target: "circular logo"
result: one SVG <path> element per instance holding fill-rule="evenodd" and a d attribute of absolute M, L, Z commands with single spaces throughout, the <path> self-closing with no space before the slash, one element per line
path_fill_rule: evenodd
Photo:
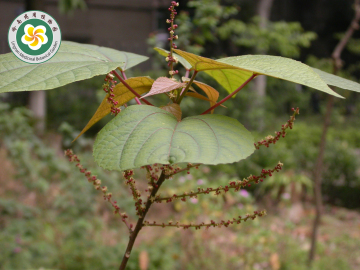
<path fill-rule="evenodd" d="M 60 47 L 61 41 L 61 33 L 60 28 L 55 19 L 45 12 L 33 10 L 25 12 L 18 16 L 11 24 L 8 33 L 8 40 L 11 51 L 15 54 L 16 57 L 25 62 L 35 64 L 46 62 L 54 56 Z"/>

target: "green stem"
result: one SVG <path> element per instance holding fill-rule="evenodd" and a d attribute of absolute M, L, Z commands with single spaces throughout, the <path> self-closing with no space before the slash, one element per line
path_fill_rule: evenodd
<path fill-rule="evenodd" d="M 195 70 L 191 78 L 187 84 L 187 85 L 180 95 L 179 98 L 178 98 L 176 103 L 179 104 L 180 104 L 183 98 L 186 94 L 194 80 L 198 72 L 198 71 Z"/>
<path fill-rule="evenodd" d="M 229 99 L 237 93 L 247 85 L 251 80 L 255 78 L 258 74 L 254 74 L 238 88 L 233 92 L 222 100 L 217 103 L 201 114 L 202 115 L 206 114 L 210 112 L 214 109 L 219 106 L 223 103 Z"/>
<path fill-rule="evenodd" d="M 177 92 L 177 96 L 174 101 L 175 104 L 177 99 L 178 100 L 181 94 L 185 90 L 185 86 L 180 92 L 178 90 Z M 187 78 L 189 77 L 190 70 L 188 69 L 186 69 L 186 72 L 184 77 Z"/>

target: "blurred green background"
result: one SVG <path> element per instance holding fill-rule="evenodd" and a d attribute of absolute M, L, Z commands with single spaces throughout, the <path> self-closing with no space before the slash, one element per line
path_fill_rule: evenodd
<path fill-rule="evenodd" d="M 170 228 L 143 228 L 137 241 L 127 269 L 177 269 L 272 269 L 310 269 L 306 263 L 310 246 L 311 227 L 314 216 L 313 174 L 321 135 L 327 95 L 302 86 L 272 78 L 266 78 L 266 93 L 259 92 L 257 83 L 252 83 L 215 112 L 236 118 L 253 132 L 256 141 L 280 129 L 282 124 L 288 120 L 292 107 L 300 107 L 300 113 L 293 128 L 285 138 L 268 148 L 263 147 L 247 159 L 235 164 L 201 167 L 190 175 L 184 174 L 163 184 L 163 195 L 183 192 L 205 186 L 216 187 L 252 174 L 257 175 L 264 169 L 273 168 L 279 160 L 284 163 L 284 170 L 260 184 L 239 192 L 231 192 L 218 197 L 210 195 L 171 204 L 156 204 L 149 214 L 148 220 L 192 222 L 228 219 L 258 210 L 268 209 L 268 216 L 227 228 L 203 230 L 185 230 Z M 104 171 L 96 166 L 92 158 L 92 145 L 96 134 L 112 116 L 103 119 L 75 142 L 71 142 L 91 117 L 104 96 L 101 88 L 103 77 L 97 77 L 47 92 L 46 130 L 40 135 L 36 128 L 37 120 L 27 106 L 28 93 L 0 94 L 0 270 L 19 269 L 117 269 L 128 241 L 127 231 L 108 203 L 63 156 L 63 150 L 70 147 L 78 154 L 84 165 L 100 178 L 113 194 L 120 207 L 128 213 L 132 222 L 136 218 L 130 192 L 124 184 L 120 173 Z M 199 0 L 195 1 L 181 1 L 178 22 L 179 48 L 211 58 L 259 53 L 291 57 L 328 72 L 332 70 L 331 52 L 347 28 L 353 16 L 352 1 L 287 1 L 273 0 L 267 21 L 259 10 L 260 1 L 235 1 Z M 322 187 L 325 210 L 320 229 L 316 258 L 311 269 L 360 269 L 360 94 L 336 89 L 346 100 L 336 100 L 327 139 Z M 168 48 L 161 35 L 166 29 L 167 10 L 159 9 L 158 32 L 150 33 L 147 43 L 151 57 L 151 70 L 132 69 L 126 76 L 149 75 L 153 78 L 166 75 L 166 62 L 151 49 L 155 46 Z M 344 66 L 339 75 L 358 82 L 360 72 L 360 35 L 356 32 L 343 53 Z M 185 98 L 182 104 L 183 116 L 199 114 L 209 107 L 208 102 Z M 197 79 L 218 88 L 222 99 L 227 93 L 210 78 L 201 74 Z M 141 189 L 146 189 L 145 173 L 137 169 L 135 177 Z M 166 97 L 156 96 L 148 99 L 158 105 L 166 105 Z M 180 74 L 185 73 L 179 66 Z"/>

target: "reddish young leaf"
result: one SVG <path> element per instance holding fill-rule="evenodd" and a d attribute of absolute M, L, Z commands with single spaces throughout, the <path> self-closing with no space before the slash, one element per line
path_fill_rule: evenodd
<path fill-rule="evenodd" d="M 156 80 L 155 81 L 150 90 L 149 93 L 148 93 L 141 98 L 143 98 L 149 96 L 158 94 L 163 93 L 169 92 L 176 89 L 183 87 L 187 84 L 178 82 L 166 77 L 161 77 Z"/>
<path fill-rule="evenodd" d="M 173 103 L 165 106 L 159 107 L 162 109 L 173 114 L 176 118 L 178 121 L 179 122 L 181 121 L 182 113 L 180 106 L 181 105 L 175 104 L 177 103 Z"/>

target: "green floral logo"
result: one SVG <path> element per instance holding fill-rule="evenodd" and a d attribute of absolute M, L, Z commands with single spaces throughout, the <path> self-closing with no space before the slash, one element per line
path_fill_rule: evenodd
<path fill-rule="evenodd" d="M 25 62 L 35 64 L 44 62 L 50 60 L 56 53 L 60 46 L 61 40 L 61 34 L 59 26 L 52 16 L 42 11 L 28 11 L 18 16 L 13 22 L 9 29 L 8 40 L 10 48 L 16 57 Z"/>

